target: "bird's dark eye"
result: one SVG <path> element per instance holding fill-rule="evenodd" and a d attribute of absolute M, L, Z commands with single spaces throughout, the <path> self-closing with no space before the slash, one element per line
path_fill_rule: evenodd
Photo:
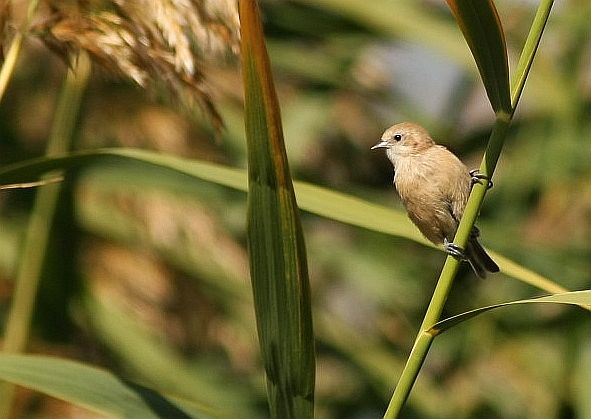
<path fill-rule="evenodd" d="M 402 137 L 400 134 L 397 134 L 393 136 L 394 140 L 399 141 L 403 138 Z"/>

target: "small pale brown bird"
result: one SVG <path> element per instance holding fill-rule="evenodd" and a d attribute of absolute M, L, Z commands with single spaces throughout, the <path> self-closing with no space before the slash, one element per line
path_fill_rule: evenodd
<path fill-rule="evenodd" d="M 386 148 L 386 153 L 394 168 L 394 184 L 407 211 L 409 217 L 425 237 L 435 244 L 443 244 L 446 252 L 462 260 L 468 261 L 476 274 L 483 279 L 487 272 L 498 272 L 499 268 L 478 242 L 479 230 L 474 226 L 465 250 L 452 243 L 454 237 L 467 202 L 473 182 L 479 182 L 485 178 L 474 171 L 470 172 L 464 164 L 451 152 L 443 146 L 436 144 L 424 128 L 414 123 L 404 122 L 392 126 L 384 132 L 379 143 L 371 149 Z"/>

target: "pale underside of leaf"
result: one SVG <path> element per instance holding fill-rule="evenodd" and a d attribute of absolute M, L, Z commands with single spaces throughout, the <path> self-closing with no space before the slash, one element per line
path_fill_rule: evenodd
<path fill-rule="evenodd" d="M 430 329 L 426 332 L 436 335 L 441 333 L 465 321 L 494 309 L 516 305 L 536 303 L 546 303 L 565 304 L 581 306 L 587 310 L 591 310 L 591 290 L 583 290 L 551 295 L 537 298 L 512 301 L 479 308 L 446 319 L 438 322 Z"/>

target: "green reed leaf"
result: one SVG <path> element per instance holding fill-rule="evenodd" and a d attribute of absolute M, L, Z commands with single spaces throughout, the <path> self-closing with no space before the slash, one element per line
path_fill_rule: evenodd
<path fill-rule="evenodd" d="M 183 419 L 220 417 L 206 408 L 165 397 L 150 389 L 118 377 L 108 371 L 67 360 L 43 356 L 0 354 L 0 379 L 35 390 L 86 408 L 92 411 L 113 417 L 133 419 L 137 418 L 156 419 L 168 418 Z"/>
<path fill-rule="evenodd" d="M 164 173 L 179 177 L 185 185 L 184 180 L 198 179 L 247 192 L 247 176 L 244 170 L 196 160 L 191 160 L 144 150 L 116 148 L 72 153 L 52 158 L 44 157 L 23 162 L 0 169 L 0 184 L 17 183 L 33 181 L 45 173 L 54 170 L 74 171 L 85 167 L 96 166 L 111 168 L 116 171 L 118 167 L 136 164 L 144 171 L 146 178 L 156 178 Z M 301 209 L 321 216 L 355 226 L 382 233 L 406 238 L 430 247 L 435 247 L 424 239 L 402 211 L 375 204 L 356 197 L 297 180 L 294 184 L 298 204 Z M 504 273 L 523 282 L 550 293 L 559 293 L 569 291 L 556 283 L 496 253 L 490 252 Z"/>
<path fill-rule="evenodd" d="M 259 340 L 266 373 L 268 400 L 272 418 L 303 418 L 313 417 L 314 404 L 315 363 L 309 280 L 304 239 L 284 144 L 279 106 L 274 86 L 257 4 L 256 0 L 240 0 L 239 5 L 241 28 L 241 52 L 245 99 L 245 120 L 248 154 L 248 241 L 251 275 Z"/>
<path fill-rule="evenodd" d="M 436 335 L 441 333 L 467 320 L 494 309 L 515 305 L 535 303 L 547 303 L 566 304 L 582 306 L 588 310 L 591 305 L 591 290 L 583 290 L 551 295 L 537 298 L 520 300 L 513 301 L 484 307 L 469 311 L 443 320 L 438 322 L 430 329 L 426 332 Z"/>
<path fill-rule="evenodd" d="M 501 23 L 493 1 L 489 0 L 476 1 L 470 0 L 446 0 L 452 11 L 474 57 L 492 107 L 496 114 L 502 113 L 506 115 L 511 114 L 511 102 L 509 84 L 509 74 L 506 44 Z"/>

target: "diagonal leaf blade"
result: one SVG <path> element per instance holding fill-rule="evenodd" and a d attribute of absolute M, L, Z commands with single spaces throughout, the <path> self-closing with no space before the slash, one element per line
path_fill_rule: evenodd
<path fill-rule="evenodd" d="M 314 340 L 312 324 L 310 293 L 305 246 L 295 195 L 290 175 L 283 137 L 279 107 L 273 81 L 257 4 L 256 0 L 241 0 L 239 4 L 241 40 L 242 66 L 245 97 L 245 123 L 248 151 L 248 241 L 251 275 L 259 339 L 267 380 L 267 395 L 272 418 L 304 418 L 313 417 L 313 407 L 315 376 Z"/>
<path fill-rule="evenodd" d="M 110 167 L 114 170 L 120 165 L 139 164 L 145 171 L 149 167 L 155 170 L 161 170 L 166 173 L 191 179 L 199 179 L 243 191 L 247 191 L 247 177 L 244 170 L 222 166 L 217 164 L 180 158 L 144 150 L 117 148 L 78 152 L 50 158 L 45 157 L 23 162 L 0 169 L 0 184 L 29 182 L 52 170 L 72 171 L 93 165 Z M 432 246 L 417 231 L 402 212 L 304 182 L 294 182 L 298 203 L 301 209 L 331 219 L 355 226 L 387 234 L 406 238 L 428 246 Z M 505 274 L 550 293 L 559 293 L 568 291 L 556 283 L 533 272 L 495 253 L 491 253 Z"/>
<path fill-rule="evenodd" d="M 436 324 L 426 332 L 435 335 L 439 334 L 467 320 L 494 309 L 515 305 L 534 303 L 547 303 L 566 304 L 582 306 L 588 310 L 591 305 L 591 290 L 583 290 L 551 295 L 537 298 L 520 300 L 497 304 L 476 309 L 445 319 L 436 323 Z"/>
<path fill-rule="evenodd" d="M 0 379 L 38 391 L 83 407 L 95 412 L 120 418 L 144 418 L 148 419 L 167 418 L 189 419 L 194 418 L 210 418 L 219 417 L 207 409 L 165 397 L 147 388 L 122 379 L 107 371 L 72 361 L 44 356 L 26 355 L 0 354 Z"/>
<path fill-rule="evenodd" d="M 509 74 L 506 44 L 501 23 L 496 9 L 493 0 L 474 1 L 470 0 L 446 0 L 466 40 L 474 58 L 485 87 L 489 100 L 495 113 L 499 114 L 510 115 L 512 110 L 509 83 Z"/>

